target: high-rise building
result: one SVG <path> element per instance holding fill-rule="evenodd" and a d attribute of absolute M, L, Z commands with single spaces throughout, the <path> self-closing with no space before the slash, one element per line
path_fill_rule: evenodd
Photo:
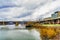
<path fill-rule="evenodd" d="M 57 17 L 60 17 L 60 11 L 58 11 L 58 13 Z"/>
<path fill-rule="evenodd" d="M 53 18 L 57 18 L 57 13 L 55 13 L 50 16 Z"/>
<path fill-rule="evenodd" d="M 52 18 L 59 18 L 60 16 L 60 11 L 55 12 L 53 15 L 52 13 Z"/>

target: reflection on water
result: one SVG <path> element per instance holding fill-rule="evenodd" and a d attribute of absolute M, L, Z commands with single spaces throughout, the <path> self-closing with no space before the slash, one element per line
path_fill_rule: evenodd
<path fill-rule="evenodd" d="M 39 37 L 39 33 L 35 30 L 30 31 L 26 30 L 0 30 L 0 40 L 40 40 Z"/>

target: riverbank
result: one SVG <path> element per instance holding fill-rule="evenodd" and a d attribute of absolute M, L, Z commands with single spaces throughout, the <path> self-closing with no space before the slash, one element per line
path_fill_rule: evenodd
<path fill-rule="evenodd" d="M 56 40 L 60 39 L 60 38 L 56 38 L 56 36 L 60 37 L 60 36 L 58 36 L 60 33 L 60 24 L 48 24 L 44 25 L 46 24 L 42 24 L 36 23 L 38 24 L 33 24 L 31 28 L 29 29 L 36 29 L 41 35 L 39 36 L 43 39 L 41 40 L 49 40 L 58 39 Z"/>
<path fill-rule="evenodd" d="M 42 26 L 53 27 L 60 27 L 60 24 L 42 24 Z"/>

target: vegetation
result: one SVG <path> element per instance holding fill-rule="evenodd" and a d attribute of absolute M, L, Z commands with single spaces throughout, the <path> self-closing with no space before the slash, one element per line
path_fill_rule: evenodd
<path fill-rule="evenodd" d="M 43 26 L 52 27 L 50 26 L 55 27 L 59 27 L 60 25 L 60 24 L 42 24 L 42 26 Z"/>
<path fill-rule="evenodd" d="M 46 25 L 44 24 L 34 23 L 30 22 L 29 24 L 28 22 L 28 25 L 32 25 L 32 28 L 30 29 L 36 28 L 34 29 L 38 29 L 38 31 L 39 31 L 41 35 L 40 35 L 43 39 L 45 37 L 46 38 L 50 38 L 50 39 L 55 37 L 60 31 L 59 25 L 60 27 L 60 25 L 56 24 L 57 25 L 52 24 L 48 25 L 47 23 Z M 55 27 L 54 28 L 54 26 L 55 26 Z M 57 26 L 59 27 L 56 27 Z"/>

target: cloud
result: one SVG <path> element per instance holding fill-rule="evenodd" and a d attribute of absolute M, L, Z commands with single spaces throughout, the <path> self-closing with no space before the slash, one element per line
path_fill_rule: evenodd
<path fill-rule="evenodd" d="M 34 16 L 33 19 L 35 16 L 35 19 L 39 17 L 41 15 L 45 17 L 49 17 L 52 13 L 51 14 L 52 10 L 53 12 L 56 11 L 55 8 L 56 10 L 59 6 L 60 8 L 60 0 L 55 0 L 57 1 L 53 1 L 49 3 L 47 3 L 41 7 L 37 8 L 35 11 L 32 16 Z M 54 11 L 53 11 L 53 10 L 54 10 Z"/>
<path fill-rule="evenodd" d="M 58 9 L 60 8 L 60 0 L 0 0 L 0 20 L 12 20 L 13 21 L 15 20 L 15 21 L 29 21 L 32 20 L 33 22 L 34 20 L 39 19 L 42 14 L 43 17 L 47 17 L 50 16 L 54 11 L 56 11 L 57 7 Z M 58 7 L 59 7 L 59 8 Z M 47 14 L 47 15 L 46 15 Z"/>
<path fill-rule="evenodd" d="M 4 9 L 9 11 L 1 12 L 2 13 L 0 15 L 6 15 L 8 18 L 11 17 L 9 18 L 17 16 L 22 15 L 22 13 L 26 12 L 27 10 L 24 9 L 24 7 L 19 8 L 13 7 L 15 8 L 8 8 Z M 3 16 L 3 17 L 4 17 L 5 16 Z"/>
<path fill-rule="evenodd" d="M 36 8 L 41 5 L 45 3 L 47 0 L 15 0 L 17 1 L 14 0 L 14 2 L 15 4 L 20 6 L 25 7 L 28 9 L 32 9 Z"/>

